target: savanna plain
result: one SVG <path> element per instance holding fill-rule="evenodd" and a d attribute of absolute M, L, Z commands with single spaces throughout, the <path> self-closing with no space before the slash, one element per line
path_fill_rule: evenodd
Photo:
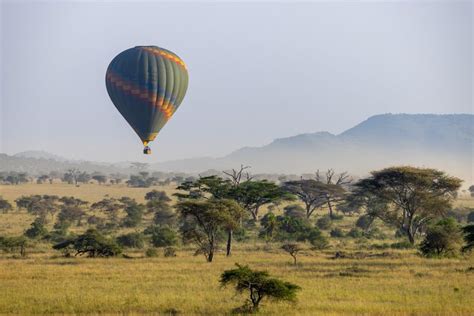
<path fill-rule="evenodd" d="M 223 271 L 234 268 L 236 263 L 247 265 L 254 269 L 268 271 L 271 275 L 301 286 L 295 302 L 263 302 L 259 313 L 265 315 L 328 315 L 351 314 L 378 315 L 474 315 L 474 262 L 472 254 L 454 258 L 430 259 L 420 256 L 417 249 L 378 249 L 372 246 L 382 241 L 363 241 L 347 238 L 330 238 L 330 246 L 323 250 L 314 250 L 308 245 L 304 246 L 296 265 L 288 254 L 282 251 L 278 243 L 267 243 L 254 237 L 244 242 L 235 242 L 232 256 L 226 257 L 225 251 L 218 252 L 211 264 L 201 255 L 194 255 L 194 248 L 190 245 L 178 246 L 175 257 L 166 257 L 160 254 L 156 257 L 145 257 L 145 249 L 124 249 L 126 256 L 109 258 L 64 257 L 49 244 L 39 242 L 33 245 L 24 258 L 10 253 L 0 253 L 0 314 L 103 314 L 226 315 L 241 304 L 246 297 L 235 293 L 231 287 L 221 287 L 219 280 Z M 42 184 L 29 184 L 0 186 L 0 195 L 12 203 L 21 195 L 44 194 L 76 197 L 94 203 L 105 197 L 129 196 L 143 203 L 145 194 L 153 189 L 166 192 L 170 197 L 175 191 L 175 186 L 156 186 L 148 188 L 132 188 L 122 185 L 85 184 L 78 187 L 64 183 Z M 16 210 L 0 215 L 0 233 L 7 235 L 22 234 L 34 219 L 27 211 Z M 338 225 L 344 230 L 353 227 L 357 216 L 344 216 Z M 474 207 L 474 199 L 464 196 L 454 203 L 461 207 Z M 327 210 L 319 209 L 316 218 L 326 214 Z M 154 219 L 145 216 L 144 225 Z M 335 252 L 347 254 L 338 259 Z M 392 235 L 394 231 L 380 225 L 385 229 Z M 126 232 L 135 230 L 127 227 Z"/>

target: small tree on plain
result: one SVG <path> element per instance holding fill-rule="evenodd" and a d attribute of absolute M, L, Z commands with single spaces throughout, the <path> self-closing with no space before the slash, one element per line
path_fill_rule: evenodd
<path fill-rule="evenodd" d="M 260 304 L 263 299 L 266 298 L 276 301 L 295 301 L 296 297 L 296 292 L 302 288 L 292 283 L 283 281 L 276 278 L 271 278 L 267 271 L 254 271 L 247 266 L 243 266 L 236 264 L 237 268 L 224 271 L 221 276 L 220 283 L 222 286 L 233 285 L 235 286 L 235 290 L 239 293 L 247 292 L 249 299 L 239 311 L 257 312 Z"/>
<path fill-rule="evenodd" d="M 303 249 L 299 244 L 295 243 L 286 243 L 280 248 L 282 249 L 286 252 L 291 255 L 294 261 L 294 265 L 298 264 L 297 263 L 297 256 Z"/>

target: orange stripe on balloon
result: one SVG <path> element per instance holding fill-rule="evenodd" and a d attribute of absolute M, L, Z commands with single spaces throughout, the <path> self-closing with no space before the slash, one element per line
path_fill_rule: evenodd
<path fill-rule="evenodd" d="M 163 97 L 158 97 L 155 103 L 156 93 L 151 93 L 151 94 L 147 91 L 140 89 L 137 85 L 129 83 L 124 79 L 114 74 L 109 71 L 106 78 L 109 82 L 122 90 L 123 92 L 128 93 L 138 98 L 146 101 L 157 107 L 165 115 L 166 121 L 170 118 L 172 114 L 168 109 L 168 105 L 170 105 L 170 101 L 165 103 Z"/>
<path fill-rule="evenodd" d="M 162 56 L 169 60 L 170 60 L 181 66 L 186 70 L 187 70 L 187 68 L 184 62 L 179 58 L 178 57 L 171 54 L 165 52 L 159 49 L 155 48 L 147 47 L 143 47 L 142 49 L 153 54 L 157 56 Z"/>

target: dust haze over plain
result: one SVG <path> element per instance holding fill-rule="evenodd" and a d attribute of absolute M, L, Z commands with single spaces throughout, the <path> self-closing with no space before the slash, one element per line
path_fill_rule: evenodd
<path fill-rule="evenodd" d="M 205 156 L 221 156 L 244 146 L 262 146 L 277 138 L 310 132 L 325 131 L 338 134 L 375 114 L 389 113 L 473 113 L 472 76 L 472 2 L 394 2 L 230 3 L 194 2 L 190 3 L 30 2 L 2 1 L 1 6 L 1 152 L 12 154 L 25 150 L 40 149 L 70 158 L 105 161 L 158 161 Z M 175 51 L 187 64 L 190 75 L 189 89 L 181 106 L 152 145 L 154 152 L 150 158 L 142 156 L 140 140 L 113 106 L 106 92 L 104 80 L 105 71 L 111 59 L 122 50 L 137 45 L 157 45 Z"/>

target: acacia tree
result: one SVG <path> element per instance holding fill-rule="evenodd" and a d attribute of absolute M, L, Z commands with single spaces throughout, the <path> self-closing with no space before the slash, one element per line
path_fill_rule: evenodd
<path fill-rule="evenodd" d="M 186 199 L 207 199 L 211 198 L 218 199 L 233 199 L 232 188 L 234 188 L 229 180 L 226 180 L 214 175 L 210 176 L 200 177 L 197 179 L 190 179 L 185 181 L 176 188 L 187 193 L 182 193 L 180 192 L 173 194 L 181 200 Z M 227 225 L 227 240 L 226 255 L 230 257 L 232 249 L 233 232 L 236 227 L 233 225 Z"/>
<path fill-rule="evenodd" d="M 411 244 L 415 244 L 415 237 L 430 220 L 444 215 L 451 206 L 452 201 L 461 185 L 462 180 L 447 175 L 440 170 L 411 167 L 392 167 L 377 171 L 372 171 L 371 176 L 356 182 L 353 194 L 357 200 L 364 202 L 360 205 L 367 207 L 367 202 L 376 200 L 378 204 L 385 206 L 373 210 L 372 214 L 387 223 L 397 226 L 408 238 Z"/>
<path fill-rule="evenodd" d="M 309 218 L 317 208 L 321 207 L 327 203 L 323 191 L 326 186 L 324 183 L 311 179 L 300 179 L 302 180 L 291 181 L 285 182 L 282 186 L 283 189 L 290 193 L 295 195 L 304 203 L 306 212 L 306 217 Z"/>
<path fill-rule="evenodd" d="M 295 243 L 286 243 L 280 248 L 282 249 L 286 252 L 292 257 L 294 261 L 294 265 L 298 264 L 297 263 L 297 254 L 303 250 L 299 244 Z"/>
<path fill-rule="evenodd" d="M 212 262 L 216 250 L 218 246 L 219 238 L 219 233 L 232 227 L 237 226 L 243 211 L 239 205 L 234 201 L 226 199 L 218 199 L 212 198 L 207 200 L 201 199 L 189 199 L 178 203 L 176 207 L 181 217 L 181 229 L 184 240 L 196 243 L 199 247 L 198 252 L 204 254 L 208 262 Z"/>
<path fill-rule="evenodd" d="M 248 292 L 249 297 L 248 302 L 250 304 L 246 304 L 238 311 L 245 312 L 257 312 L 262 299 L 267 298 L 277 301 L 294 301 L 296 298 L 296 292 L 302 288 L 294 284 L 270 277 L 267 271 L 256 271 L 252 270 L 247 266 L 243 266 L 236 264 L 237 268 L 224 271 L 221 276 L 220 281 L 221 286 L 226 286 L 232 284 L 235 286 L 235 290 L 239 293 Z"/>
<path fill-rule="evenodd" d="M 352 179 L 347 172 L 343 172 L 337 175 L 333 169 L 328 169 L 323 177 L 317 169 L 316 176 L 316 181 L 318 181 L 326 184 L 326 186 L 323 186 L 323 194 L 327 204 L 329 212 L 331 219 L 333 215 L 333 203 L 343 202 L 347 194 L 346 187 L 352 183 Z"/>
<path fill-rule="evenodd" d="M 293 196 L 274 183 L 266 180 L 260 180 L 256 181 L 246 181 L 233 188 L 230 195 L 241 205 L 243 209 L 250 213 L 254 221 L 258 221 L 258 214 L 261 207 L 268 204 L 278 203 L 285 200 L 293 200 Z"/>
<path fill-rule="evenodd" d="M 68 169 L 66 173 L 64 173 L 62 180 L 70 184 L 73 184 L 77 186 L 78 182 L 78 178 L 80 174 L 80 172 L 78 169 L 74 168 L 70 169 Z"/>
<path fill-rule="evenodd" d="M 120 203 L 121 202 L 114 198 L 105 198 L 101 200 L 92 204 L 91 207 L 92 210 L 99 210 L 105 212 L 109 218 L 110 221 L 114 223 L 117 221 L 118 213 L 123 207 L 124 209 L 124 204 Z"/>

